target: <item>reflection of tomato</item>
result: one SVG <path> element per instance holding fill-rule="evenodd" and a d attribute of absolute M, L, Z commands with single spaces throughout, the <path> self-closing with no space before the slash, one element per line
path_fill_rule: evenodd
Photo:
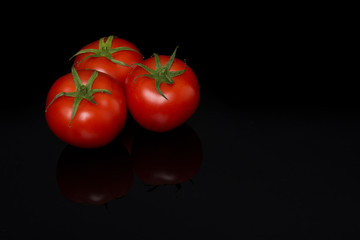
<path fill-rule="evenodd" d="M 59 189 L 64 196 L 72 202 L 98 205 L 107 203 L 113 199 L 123 197 L 129 190 L 133 181 L 133 172 L 129 160 L 129 156 L 125 147 L 119 144 L 114 146 L 112 143 L 104 147 L 95 149 L 82 149 L 73 147 L 69 145 L 64 149 L 58 162 L 57 171 L 57 181 Z"/>
<path fill-rule="evenodd" d="M 130 155 L 133 143 L 136 137 L 142 130 L 141 126 L 132 118 L 131 114 L 127 114 L 127 118 L 126 123 L 123 129 L 117 138 L 118 139 L 120 140 L 122 144 L 126 147 Z"/>
<path fill-rule="evenodd" d="M 137 175 L 145 184 L 150 185 L 178 184 L 184 182 L 193 178 L 200 168 L 202 160 L 202 147 L 200 139 L 194 131 L 187 125 L 183 125 L 178 128 L 168 132 L 162 133 L 157 133 L 148 131 L 144 131 L 142 134 L 138 135 L 134 142 L 132 150 L 132 158 L 135 171 Z"/>

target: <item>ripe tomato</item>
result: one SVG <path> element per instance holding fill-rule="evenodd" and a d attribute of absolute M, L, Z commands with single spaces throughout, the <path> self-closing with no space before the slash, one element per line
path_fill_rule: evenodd
<path fill-rule="evenodd" d="M 198 81 L 196 76 L 190 67 L 180 60 L 175 58 L 176 48 L 171 56 L 167 56 L 154 54 L 154 56 L 137 65 L 133 71 L 129 75 L 125 81 L 125 92 L 129 111 L 135 120 L 143 127 L 149 130 L 160 132 L 168 131 L 177 127 L 186 121 L 195 111 L 199 104 L 200 94 Z"/>
<path fill-rule="evenodd" d="M 118 81 L 123 84 L 126 77 L 132 69 L 132 64 L 141 62 L 143 59 L 143 57 L 135 45 L 123 39 L 118 38 L 113 36 L 106 38 L 102 38 L 85 46 L 77 53 L 72 57 L 76 57 L 74 61 L 74 65 L 76 69 L 91 69 L 108 74 L 109 75 Z"/>
<path fill-rule="evenodd" d="M 85 204 L 96 205 L 106 204 L 112 200 L 123 197 L 130 189 L 133 183 L 134 175 L 129 159 L 129 155 L 125 147 L 120 144 L 114 144 L 112 143 L 102 148 L 90 149 L 81 149 L 67 145 L 61 154 L 57 164 L 56 175 L 58 187 L 64 197 L 73 202 Z"/>
<path fill-rule="evenodd" d="M 126 108 L 126 101 L 122 86 L 116 80 L 105 74 L 91 70 L 82 70 L 76 71 L 73 66 L 72 72 L 58 79 L 52 86 L 48 93 L 46 101 L 46 119 L 49 126 L 56 136 L 67 143 L 78 147 L 89 148 L 93 148 L 103 146 L 112 141 L 120 132 L 125 124 L 127 111 Z"/>

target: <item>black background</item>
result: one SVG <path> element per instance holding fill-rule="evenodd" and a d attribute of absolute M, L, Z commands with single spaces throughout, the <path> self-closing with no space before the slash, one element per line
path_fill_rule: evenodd
<path fill-rule="evenodd" d="M 16 11 L 7 22 L 17 22 L 4 28 L 2 43 L 4 56 L 9 60 L 3 69 L 1 103 L 1 200 L 0 239 L 196 239 L 200 238 L 213 239 L 302 239 L 312 236 L 324 239 L 349 239 L 359 227 L 358 214 L 359 124 L 357 79 L 352 75 L 355 65 L 351 59 L 353 36 L 351 13 L 344 16 L 342 10 L 325 6 L 253 6 L 216 4 L 196 7 L 189 3 L 183 3 L 176 7 L 168 5 L 144 6 L 133 2 L 124 7 L 104 3 L 78 9 L 56 6 L 24 15 Z M 147 194 L 138 178 L 128 194 L 123 198 L 110 202 L 107 210 L 102 206 L 89 206 L 72 203 L 62 196 L 57 186 L 55 174 L 58 160 L 66 145 L 55 137 L 47 127 L 44 117 L 45 98 L 48 90 L 56 79 L 69 72 L 72 63 L 67 60 L 83 46 L 102 37 L 114 35 L 134 43 L 147 58 L 154 53 L 169 55 L 179 45 L 178 58 L 185 60 L 198 76 L 201 92 L 201 101 L 197 111 L 187 123 L 199 135 L 203 148 L 203 163 L 199 173 L 194 177 L 195 187 L 185 184 L 180 196 L 175 196 L 174 191 L 161 189 Z"/>

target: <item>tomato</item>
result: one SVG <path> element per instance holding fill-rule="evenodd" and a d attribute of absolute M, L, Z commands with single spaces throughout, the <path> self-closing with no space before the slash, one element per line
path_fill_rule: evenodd
<path fill-rule="evenodd" d="M 154 56 L 145 60 L 134 68 L 125 81 L 125 91 L 129 110 L 134 119 L 143 127 L 149 130 L 160 132 L 168 131 L 177 127 L 190 118 L 197 108 L 199 103 L 200 93 L 197 77 L 190 67 L 180 60 L 175 58 L 176 48 L 171 56 L 167 56 L 154 54 Z"/>
<path fill-rule="evenodd" d="M 76 71 L 73 66 L 72 72 L 60 78 L 53 84 L 48 93 L 46 101 L 46 112 L 45 114 L 48 125 L 55 135 L 65 142 L 78 147 L 89 148 L 101 147 L 111 142 L 120 132 L 125 124 L 127 111 L 126 108 L 126 100 L 122 86 L 116 80 L 105 74 L 91 70 L 82 70 Z"/>
<path fill-rule="evenodd" d="M 102 38 L 85 46 L 77 53 L 72 57 L 76 57 L 74 61 L 74 65 L 76 69 L 91 69 L 108 74 L 122 84 L 124 83 L 126 77 L 132 69 L 132 64 L 141 62 L 143 59 L 143 57 L 135 45 L 123 39 L 118 38 L 113 36 L 106 38 Z"/>
<path fill-rule="evenodd" d="M 193 129 L 186 124 L 183 125 L 171 131 L 160 133 L 145 130 L 135 138 L 132 150 L 131 160 L 136 174 L 145 184 L 153 186 L 166 185 L 176 185 L 192 179 L 198 172 L 201 166 L 203 154 L 201 141 L 200 139 Z"/>
<path fill-rule="evenodd" d="M 120 144 L 114 144 L 112 143 L 102 148 L 90 149 L 82 149 L 67 145 L 61 154 L 57 164 L 56 174 L 57 184 L 60 191 L 64 197 L 73 202 L 77 203 L 95 205 L 105 204 L 115 199 L 123 197 L 130 189 L 133 183 L 134 175 L 126 148 Z"/>

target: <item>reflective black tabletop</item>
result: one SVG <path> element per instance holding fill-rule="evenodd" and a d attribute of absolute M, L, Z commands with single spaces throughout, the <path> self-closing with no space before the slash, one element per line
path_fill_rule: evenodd
<path fill-rule="evenodd" d="M 86 150 L 72 147 L 58 140 L 49 130 L 43 117 L 43 109 L 34 106 L 26 115 L 26 119 L 17 119 L 7 124 L 3 137 L 1 164 L 1 221 L 1 236 L 13 236 L 8 239 L 23 239 L 31 236 L 35 239 L 91 238 L 111 239 L 117 235 L 130 239 L 153 239 L 157 236 L 165 239 L 226 238 L 245 236 L 261 239 L 271 235 L 275 238 L 285 236 L 306 236 L 310 233 L 320 237 L 324 234 L 351 234 L 357 227 L 359 170 L 359 128 L 360 115 L 329 112 L 313 113 L 298 111 L 284 114 L 267 112 L 228 112 L 205 94 L 204 102 L 193 117 L 185 124 L 173 131 L 161 134 L 143 130 L 131 119 L 127 122 L 126 131 L 105 148 Z"/>

